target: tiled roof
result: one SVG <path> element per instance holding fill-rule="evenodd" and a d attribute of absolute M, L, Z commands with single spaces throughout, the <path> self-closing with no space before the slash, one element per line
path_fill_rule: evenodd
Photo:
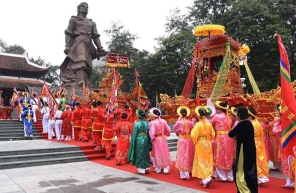
<path fill-rule="evenodd" d="M 35 79 L 22 79 L 14 78 L 0 77 L 0 88 L 15 88 L 13 87 L 20 88 L 25 88 L 25 84 L 26 84 L 30 87 L 39 87 L 43 85 L 43 81 Z"/>
<path fill-rule="evenodd" d="M 27 76 L 22 76 L 20 77 L 38 77 L 42 76 L 48 71 L 49 67 L 46 67 L 40 66 L 29 61 L 26 56 L 13 54 L 0 53 L 0 72 L 2 75 L 6 75 L 11 74 L 11 75 L 20 76 L 21 73 L 22 74 L 26 74 Z M 27 75 L 30 74 L 32 75 L 30 76 Z"/>
<path fill-rule="evenodd" d="M 239 50 L 240 46 L 240 43 L 239 43 L 230 37 L 229 37 L 225 35 L 217 35 L 215 36 L 207 37 L 202 39 L 199 43 L 199 49 L 201 49 L 209 46 L 221 44 L 225 43 L 225 45 L 227 41 L 230 41 L 230 46 L 235 50 Z"/>

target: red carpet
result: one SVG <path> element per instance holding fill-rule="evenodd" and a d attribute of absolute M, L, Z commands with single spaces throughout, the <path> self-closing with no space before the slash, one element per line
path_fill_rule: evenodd
<path fill-rule="evenodd" d="M 188 180 L 181 180 L 179 177 L 178 171 L 173 164 L 169 175 L 163 174 L 158 174 L 151 172 L 144 176 L 151 178 L 175 184 L 194 189 L 212 193 L 236 193 L 236 188 L 234 183 L 229 183 L 213 182 L 209 188 L 205 188 L 201 187 L 199 179 L 195 178 Z M 105 152 L 102 150 L 94 150 L 94 146 L 91 141 L 87 143 L 83 142 L 77 142 L 73 141 L 67 142 L 61 141 L 57 141 L 54 139 L 50 141 L 79 146 L 84 153 L 88 157 L 90 161 L 107 166 L 121 170 L 137 174 L 135 167 L 129 164 L 124 164 L 121 166 L 117 166 L 114 159 L 114 150 L 115 144 L 111 144 L 113 145 L 112 157 L 111 160 L 105 160 Z M 263 187 L 259 187 L 259 193 L 293 193 L 293 190 L 289 189 L 284 189 L 280 187 L 285 184 L 285 179 L 273 178 L 271 177 L 269 182 Z M 34 124 L 35 126 L 40 133 L 42 132 L 41 120 Z M 43 139 L 47 138 L 47 135 L 42 134 Z"/>
<path fill-rule="evenodd" d="M 234 183 L 229 183 L 213 182 L 208 189 L 203 188 L 200 184 L 200 180 L 196 178 L 192 178 L 189 180 L 181 180 L 179 177 L 178 171 L 173 164 L 169 175 L 163 174 L 158 174 L 154 172 L 150 172 L 150 173 L 144 176 L 155 179 L 175 184 L 194 189 L 212 193 L 236 193 L 236 188 Z M 124 164 L 120 166 L 116 165 L 115 161 L 114 156 L 109 161 L 104 159 L 105 155 L 104 151 L 93 151 L 94 146 L 89 142 L 87 143 L 71 141 L 72 142 L 65 142 L 55 141 L 57 142 L 74 145 L 79 146 L 82 151 L 88 156 L 90 161 L 107 166 L 136 174 L 137 172 L 135 167 L 129 164 Z M 285 179 L 273 178 L 271 177 L 269 182 L 264 186 L 259 188 L 259 193 L 293 193 L 293 190 L 281 188 L 281 186 L 285 184 Z M 115 145 L 113 143 L 113 148 Z"/>
<path fill-rule="evenodd" d="M 236 188 L 234 183 L 228 183 L 214 182 L 209 186 L 211 187 L 204 189 L 206 188 L 201 187 L 200 182 L 200 180 L 196 178 L 192 178 L 189 180 L 181 180 L 179 177 L 178 170 L 172 164 L 171 170 L 169 175 L 163 174 L 158 174 L 154 172 L 151 172 L 144 176 L 151 178 L 171 183 L 183 186 L 194 189 L 212 193 L 234 193 L 236 192 Z M 274 178 L 270 178 L 270 182 L 268 183 L 263 187 L 259 187 L 259 193 L 293 193 L 293 190 L 284 189 L 279 187 L 285 184 L 285 180 L 284 179 Z M 116 166 L 114 158 L 108 161 L 104 159 L 99 159 L 101 160 L 91 160 L 96 163 L 97 163 L 114 168 L 122 170 L 133 173 L 137 173 L 135 167 L 129 164 L 124 164 L 120 166 Z"/>

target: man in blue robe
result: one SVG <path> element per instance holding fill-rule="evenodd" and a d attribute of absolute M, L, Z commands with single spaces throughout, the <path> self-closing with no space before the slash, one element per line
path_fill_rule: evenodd
<path fill-rule="evenodd" d="M 31 137 L 32 139 L 33 135 L 32 129 L 33 121 L 36 122 L 36 118 L 34 116 L 34 112 L 32 110 L 32 106 L 33 105 L 29 104 L 28 103 L 27 110 L 25 110 L 22 114 L 22 120 L 24 121 L 25 137 Z"/>

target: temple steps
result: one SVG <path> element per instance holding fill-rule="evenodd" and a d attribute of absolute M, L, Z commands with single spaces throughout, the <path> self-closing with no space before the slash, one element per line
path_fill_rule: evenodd
<path fill-rule="evenodd" d="M 22 122 L 18 120 L 0 120 L 0 141 L 7 141 L 22 140 L 31 139 L 24 137 L 24 127 L 23 122 Z M 40 134 L 33 125 L 33 137 L 32 139 L 42 139 L 41 135 Z"/>
<path fill-rule="evenodd" d="M 94 145 L 85 145 L 87 146 L 80 147 L 76 146 L 66 147 L 51 148 L 39 149 L 17 150 L 9 151 L 0 151 L 0 169 L 6 169 L 23 167 L 27 167 L 44 165 L 76 162 L 99 159 L 105 159 L 105 150 L 94 150 Z M 114 157 L 115 144 L 114 143 L 111 152 L 112 157 Z"/>
<path fill-rule="evenodd" d="M 91 160 L 106 159 L 105 150 L 94 150 L 95 146 L 90 142 L 87 143 L 77 142 L 55 142 L 55 138 L 51 141 L 47 140 L 17 141 L 26 139 L 23 132 L 23 123 L 18 120 L 0 120 L 0 142 L 1 139 L 4 146 L 0 150 L 0 170 L 5 169 L 25 167 L 64 163 L 77 162 Z M 42 124 L 40 119 L 33 125 L 33 134 L 35 139 L 47 138 L 47 134 L 42 134 Z M 168 137 L 168 144 L 170 152 L 175 152 L 177 149 L 177 136 L 172 132 L 170 137 Z M 114 159 L 116 140 L 112 143 L 111 160 Z M 7 146 L 5 148 L 4 142 Z"/>

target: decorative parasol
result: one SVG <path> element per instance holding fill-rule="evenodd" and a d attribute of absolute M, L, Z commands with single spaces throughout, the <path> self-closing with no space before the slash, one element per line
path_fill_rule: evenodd
<path fill-rule="evenodd" d="M 217 25 L 207 24 L 208 25 L 204 25 L 195 27 L 194 31 L 194 35 L 197 36 L 203 36 L 218 35 L 222 35 L 226 33 L 225 28 L 225 27 L 221 25 Z"/>

